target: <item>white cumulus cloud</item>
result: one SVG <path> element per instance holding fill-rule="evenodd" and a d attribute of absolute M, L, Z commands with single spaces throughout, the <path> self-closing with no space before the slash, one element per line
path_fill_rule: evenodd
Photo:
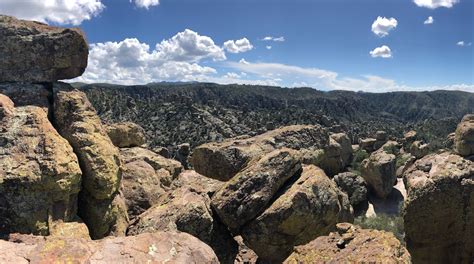
<path fill-rule="evenodd" d="M 249 51 L 253 49 L 253 46 L 247 38 L 241 38 L 243 39 L 235 40 L 229 40 L 224 43 L 224 49 L 231 53 L 240 53 Z"/>
<path fill-rule="evenodd" d="M 460 41 L 456 43 L 456 45 L 464 47 L 462 46 L 470 46 L 473 44 L 470 42 L 466 43 L 465 41 Z"/>
<path fill-rule="evenodd" d="M 137 7 L 142 8 L 149 9 L 149 7 L 154 6 L 156 6 L 160 4 L 159 0 L 130 0 L 131 3 L 133 1 Z"/>
<path fill-rule="evenodd" d="M 415 0 L 413 1 L 417 6 L 421 7 L 425 7 L 431 9 L 435 9 L 441 7 L 451 8 L 455 4 L 459 2 L 459 0 Z"/>
<path fill-rule="evenodd" d="M 380 37 L 384 37 L 388 35 L 390 31 L 397 27 L 398 23 L 398 22 L 394 17 L 390 18 L 382 17 L 378 16 L 376 20 L 372 23 L 371 29 L 373 33 Z"/>
<path fill-rule="evenodd" d="M 391 50 L 388 46 L 384 45 L 377 47 L 373 50 L 369 52 L 372 57 L 374 58 L 378 57 L 385 58 L 391 58 L 392 56 Z"/>
<path fill-rule="evenodd" d="M 434 20 L 432 16 L 429 16 L 424 22 L 424 24 L 433 24 L 434 22 Z"/>
<path fill-rule="evenodd" d="M 268 50 L 272 49 L 272 46 L 268 45 L 266 47 L 267 51 Z"/>
<path fill-rule="evenodd" d="M 68 24 L 77 25 L 81 24 L 83 21 L 88 20 L 102 12 L 105 7 L 100 0 L 0 0 L 0 13 L 2 14 L 14 16 L 21 19 L 33 20 L 48 23 Z"/>

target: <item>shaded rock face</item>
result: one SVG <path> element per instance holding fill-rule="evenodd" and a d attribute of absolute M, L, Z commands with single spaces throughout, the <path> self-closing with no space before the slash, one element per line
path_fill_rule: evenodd
<path fill-rule="evenodd" d="M 135 147 L 140 146 L 144 144 L 146 139 L 145 132 L 142 127 L 134 123 L 130 122 L 121 122 L 123 123 L 118 123 L 107 126 L 107 133 L 114 145 L 120 148 Z"/>
<path fill-rule="evenodd" d="M 368 158 L 362 161 L 361 168 L 361 175 L 364 179 L 370 188 L 374 191 L 377 196 L 381 198 L 385 198 L 389 195 L 392 190 L 397 178 L 396 175 L 396 155 L 387 153 L 382 148 L 377 151 L 373 152 Z"/>
<path fill-rule="evenodd" d="M 474 155 L 474 114 L 469 114 L 464 116 L 461 122 L 458 126 L 455 133 L 455 140 L 454 138 L 455 149 L 458 154 L 462 156 L 469 156 Z"/>
<path fill-rule="evenodd" d="M 130 218 L 134 218 L 157 203 L 161 195 L 170 190 L 172 182 L 176 179 L 178 175 L 183 169 L 180 163 L 174 160 L 167 159 L 153 152 L 142 148 L 137 147 L 133 148 L 121 148 L 120 155 L 124 165 L 121 190 L 125 200 Z"/>
<path fill-rule="evenodd" d="M 302 168 L 297 151 L 289 149 L 281 149 L 269 153 L 240 172 L 224 185 L 212 198 L 212 206 L 222 220 L 231 230 L 236 231 L 243 225 L 263 212 L 270 202 L 272 198 L 288 179 L 295 175 Z"/>
<path fill-rule="evenodd" d="M 337 225 L 337 232 L 333 232 L 326 236 L 321 236 L 305 245 L 296 247 L 293 253 L 283 262 L 286 264 L 311 263 L 411 263 L 410 255 L 403 245 L 397 240 L 393 234 L 389 232 L 367 229 L 363 229 L 357 226 L 346 223 L 341 223 Z"/>
<path fill-rule="evenodd" d="M 79 76 L 84 72 L 87 65 L 88 53 L 88 46 L 84 36 L 81 30 L 76 28 L 72 29 L 68 29 L 49 26 L 38 22 L 34 22 L 16 19 L 12 17 L 0 15 L 0 62 L 0 82 L 52 82 L 64 79 L 71 79 Z"/>
<path fill-rule="evenodd" d="M 353 221 L 352 210 L 346 194 L 342 193 L 326 175 L 322 169 L 312 165 L 303 166 L 302 175 L 286 190 L 260 215 L 242 227 L 242 236 L 246 244 L 256 252 L 260 260 L 272 263 L 282 262 L 291 252 L 294 246 L 304 244 L 319 236 L 328 234 L 334 228 L 336 223 L 343 221 Z"/>
<path fill-rule="evenodd" d="M 350 202 L 352 206 L 358 205 L 367 200 L 367 189 L 365 180 L 360 176 L 354 173 L 350 172 L 343 172 L 345 173 L 340 173 L 334 176 L 333 180 L 340 189 L 347 194 Z"/>
<path fill-rule="evenodd" d="M 329 145 L 325 147 L 324 152 L 322 155 L 321 160 L 316 159 L 305 163 L 312 164 L 321 167 L 329 176 L 333 176 L 338 173 L 343 171 L 350 163 L 352 156 L 353 151 L 351 142 L 348 136 L 344 133 L 337 133 L 331 135 L 329 141 Z"/>
<path fill-rule="evenodd" d="M 159 203 L 142 214 L 137 219 L 129 228 L 128 235 L 134 235 L 144 233 L 152 233 L 158 231 L 180 231 L 188 233 L 198 238 L 202 241 L 211 246 L 221 262 L 222 263 L 233 263 L 238 251 L 238 246 L 225 226 L 216 219 L 210 207 L 211 200 L 206 192 L 200 192 L 191 186 L 183 186 L 168 194 L 161 198 Z"/>
<path fill-rule="evenodd" d="M 136 236 L 116 238 L 108 238 L 97 241 L 77 238 L 49 237 L 14 236 L 10 238 L 11 242 L 0 240 L 0 263 L 61 263 L 67 260 L 67 262 L 84 264 L 89 263 L 191 263 L 199 264 L 203 263 L 216 264 L 220 263 L 211 248 L 196 238 L 186 233 L 172 232 L 159 232 L 151 234 L 141 234 Z"/>
<path fill-rule="evenodd" d="M 474 246 L 473 242 L 474 232 L 474 163 L 457 155 L 446 152 L 438 155 L 434 154 L 426 156 L 413 164 L 404 174 L 404 179 L 408 194 L 405 204 L 404 217 L 404 223 L 406 235 L 407 247 L 411 254 L 415 263 L 471 263 L 474 259 Z"/>
<path fill-rule="evenodd" d="M 51 110 L 51 104 L 50 100 L 52 97 L 52 93 L 50 89 L 48 89 L 47 85 L 38 84 L 22 83 L 0 83 L 0 94 L 3 94 L 7 96 L 14 102 L 17 107 L 22 106 L 36 106 L 42 108 L 45 112 L 49 114 L 49 110 Z"/>
<path fill-rule="evenodd" d="M 77 197 L 81 184 L 81 172 L 77 158 L 68 142 L 58 134 L 49 121 L 45 111 L 39 107 L 29 106 L 15 108 L 12 101 L 4 95 L 0 95 L 0 233 L 20 232 L 46 235 L 50 233 L 49 226 L 53 220 L 68 221 L 73 219 L 77 211 Z"/>
<path fill-rule="evenodd" d="M 409 151 L 415 158 L 419 159 L 425 156 L 429 153 L 429 144 L 425 144 L 421 141 L 415 140 L 410 146 Z"/>
<path fill-rule="evenodd" d="M 191 162 L 195 170 L 199 173 L 212 178 L 225 181 L 230 179 L 247 165 L 251 160 L 276 149 L 285 147 L 299 150 L 302 149 L 323 149 L 328 145 L 329 137 L 326 131 L 319 126 L 294 125 L 280 128 L 254 137 L 242 139 L 231 139 L 218 143 L 208 143 L 195 148 L 191 157 Z"/>
<path fill-rule="evenodd" d="M 373 151 L 375 147 L 374 147 L 377 140 L 373 138 L 365 138 L 367 139 L 363 139 L 359 140 L 359 147 L 369 153 Z"/>
<path fill-rule="evenodd" d="M 77 90 L 72 89 L 69 85 L 60 83 L 55 83 L 53 88 L 54 90 L 54 113 L 55 123 L 61 135 L 69 141 L 78 157 L 83 175 L 81 196 L 79 209 L 79 214 L 88 226 L 93 238 L 101 238 L 111 232 L 115 220 L 127 218 L 125 215 L 114 215 L 119 213 L 123 214 L 123 210 L 118 210 L 116 205 L 112 205 L 120 184 L 122 173 L 119 151 L 112 143 L 102 125 L 100 120 L 85 94 Z M 94 218 L 98 216 L 108 216 L 105 218 Z"/>

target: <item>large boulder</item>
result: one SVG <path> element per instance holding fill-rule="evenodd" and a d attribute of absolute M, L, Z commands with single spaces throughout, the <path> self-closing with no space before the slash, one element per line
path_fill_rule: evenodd
<path fill-rule="evenodd" d="M 441 154 L 431 154 L 415 162 L 404 174 L 404 180 L 408 195 L 405 202 L 404 219 L 407 247 L 411 254 L 415 263 L 472 263 L 474 259 L 474 163 L 457 155 L 446 152 Z"/>
<path fill-rule="evenodd" d="M 182 170 L 181 164 L 175 160 L 167 159 L 153 152 L 142 148 L 137 147 L 133 148 L 121 148 L 120 155 L 123 162 L 123 171 L 121 189 L 126 204 L 128 209 L 129 218 L 134 218 L 157 203 L 160 197 L 171 188 L 171 184 Z"/>
<path fill-rule="evenodd" d="M 321 167 L 329 176 L 333 176 L 338 173 L 343 171 L 350 164 L 352 157 L 353 151 L 351 142 L 347 134 L 343 133 L 338 133 L 330 135 L 329 143 L 322 152 L 322 156 L 311 161 L 305 161 L 305 163 L 315 165 Z M 316 150 L 314 153 L 318 155 L 319 154 Z"/>
<path fill-rule="evenodd" d="M 0 62 L 0 82 L 52 82 L 63 79 L 71 79 L 80 76 L 85 70 L 87 66 L 88 54 L 88 46 L 83 33 L 80 29 L 74 28 L 62 28 L 50 26 L 37 22 L 21 20 L 8 16 L 0 15 Z"/>
<path fill-rule="evenodd" d="M 352 172 L 343 172 L 345 173 L 340 173 L 334 176 L 333 179 L 338 187 L 340 189 L 347 194 L 350 202 L 352 206 L 359 205 L 367 200 L 367 188 L 365 180 L 360 176 Z"/>
<path fill-rule="evenodd" d="M 359 141 L 359 145 L 360 149 L 362 149 L 369 153 L 375 150 L 375 147 L 374 147 L 377 141 L 377 139 L 373 138 L 366 138 L 364 139 L 360 139 Z"/>
<path fill-rule="evenodd" d="M 107 132 L 114 145 L 120 148 L 135 147 L 142 146 L 145 142 L 146 138 L 144 129 L 138 125 L 132 122 L 120 122 L 122 123 L 117 123 L 107 126 Z"/>
<path fill-rule="evenodd" d="M 75 218 L 77 210 L 77 198 L 81 185 L 81 172 L 77 158 L 68 142 L 60 136 L 48 119 L 45 110 L 35 106 L 14 107 L 13 102 L 7 97 L 0 94 L 0 233 L 20 232 L 46 235 L 50 233 L 49 226 L 52 221 L 70 221 Z"/>
<path fill-rule="evenodd" d="M 374 152 L 366 159 L 362 161 L 361 168 L 361 175 L 364 179 L 370 188 L 370 189 L 374 191 L 377 196 L 381 198 L 386 198 L 390 194 L 397 179 L 396 174 L 396 155 L 388 153 L 384 151 L 383 147 L 378 150 Z"/>
<path fill-rule="evenodd" d="M 273 150 L 285 147 L 298 150 L 303 149 L 323 149 L 328 145 L 329 139 L 328 133 L 320 126 L 296 125 L 276 129 L 254 137 L 241 139 L 231 139 L 218 143 L 208 143 L 195 148 L 191 157 L 191 162 L 195 170 L 201 174 L 216 179 L 224 181 L 231 179 L 236 174 L 248 165 L 249 161 Z"/>
<path fill-rule="evenodd" d="M 291 252 L 294 246 L 304 244 L 319 236 L 328 234 L 338 222 L 353 221 L 352 210 L 347 195 L 341 192 L 333 181 L 327 177 L 323 170 L 313 165 L 305 165 L 303 169 L 301 176 L 285 191 L 260 215 L 242 227 L 242 236 L 246 244 L 257 253 L 261 261 L 275 263 L 283 261 Z"/>
<path fill-rule="evenodd" d="M 213 248 L 221 263 L 233 263 L 238 250 L 238 246 L 225 226 L 216 219 L 210 207 L 211 200 L 206 192 L 200 192 L 191 186 L 183 186 L 163 196 L 157 204 L 139 216 L 135 222 L 129 228 L 128 235 L 135 235 L 143 233 L 152 233 L 158 231 L 180 231 L 188 233 L 198 238 Z"/>
<path fill-rule="evenodd" d="M 454 142 L 456 151 L 459 155 L 464 156 L 469 156 L 474 155 L 474 114 L 468 114 L 463 117 L 462 121 L 458 125 L 455 134 L 455 138 Z"/>
<path fill-rule="evenodd" d="M 395 237 L 392 233 L 388 232 L 361 228 L 347 223 L 341 223 L 337 225 L 337 232 L 333 232 L 326 236 L 319 237 L 305 245 L 296 247 L 293 253 L 283 262 L 286 264 L 312 263 L 411 263 L 410 255 L 404 246 Z"/>
<path fill-rule="evenodd" d="M 220 263 L 211 248 L 196 238 L 186 233 L 172 232 L 158 232 L 152 234 L 148 233 L 135 236 L 123 237 L 110 237 L 102 240 L 96 241 L 78 238 L 58 237 L 47 237 L 13 236 L 9 238 L 12 242 L 0 240 L 0 263 L 77 263 L 81 264 L 92 263 L 183 263 L 198 264 L 203 263 L 216 264 Z"/>
<path fill-rule="evenodd" d="M 107 234 L 103 230 L 111 230 L 112 225 L 116 225 L 109 219 L 123 219 L 123 216 L 114 216 L 106 219 L 98 218 L 89 218 L 89 216 L 96 216 L 98 212 L 108 215 L 123 211 L 121 210 L 114 210 L 115 206 L 111 204 L 118 192 L 122 175 L 121 163 L 118 148 L 113 145 L 93 107 L 84 93 L 74 89 L 67 84 L 59 83 L 55 83 L 53 87 L 54 91 L 54 112 L 55 124 L 61 135 L 69 141 L 78 157 L 83 175 L 82 180 L 82 186 L 83 186 L 80 203 L 96 205 L 94 209 L 90 206 L 80 206 L 79 214 L 88 226 L 93 238 L 100 238 Z M 96 208 L 100 206 L 103 208 Z"/>
<path fill-rule="evenodd" d="M 289 149 L 280 149 L 269 153 L 251 164 L 229 181 L 212 197 L 212 206 L 222 220 L 231 230 L 236 231 L 243 225 L 257 216 L 264 211 L 269 204 L 272 198 L 288 179 L 295 175 L 302 168 L 297 151 Z"/>
<path fill-rule="evenodd" d="M 423 141 L 416 140 L 410 145 L 409 152 L 417 159 L 419 159 L 427 155 L 429 152 L 430 151 L 429 144 L 425 143 L 421 142 Z"/>

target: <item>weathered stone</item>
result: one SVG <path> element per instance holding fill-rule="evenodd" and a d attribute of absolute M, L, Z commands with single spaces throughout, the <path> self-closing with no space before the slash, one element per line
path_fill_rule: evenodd
<path fill-rule="evenodd" d="M 58 221 L 53 223 L 50 227 L 50 236 L 60 237 L 71 238 L 79 238 L 90 239 L 89 231 L 87 227 L 88 226 L 81 222 L 66 222 Z"/>
<path fill-rule="evenodd" d="M 397 168 L 396 173 L 397 178 L 402 178 L 405 172 L 416 160 L 416 158 L 412 155 L 409 153 L 403 153 L 397 158 L 405 161 Z"/>
<path fill-rule="evenodd" d="M 455 149 L 458 154 L 462 156 L 467 156 L 474 155 L 474 114 L 468 114 L 463 117 L 462 121 L 458 125 L 455 134 Z"/>
<path fill-rule="evenodd" d="M 377 131 L 375 135 L 376 142 L 375 142 L 373 147 L 375 151 L 376 150 L 383 146 L 388 140 L 388 136 L 386 132 L 384 131 Z"/>
<path fill-rule="evenodd" d="M 359 142 L 359 147 L 369 153 L 375 150 L 374 146 L 377 141 L 376 139 L 372 138 L 368 138 L 364 139 L 360 139 Z"/>
<path fill-rule="evenodd" d="M 372 153 L 367 159 L 362 161 L 361 168 L 361 175 L 364 179 L 370 188 L 374 191 L 377 196 L 381 198 L 385 198 L 389 195 L 392 190 L 397 178 L 396 175 L 396 155 L 387 153 L 382 148 Z"/>
<path fill-rule="evenodd" d="M 114 230 L 116 226 L 115 222 L 127 217 L 118 216 L 124 210 L 117 210 L 118 206 L 112 203 L 118 192 L 122 175 L 121 163 L 118 148 L 113 145 L 93 107 L 84 93 L 74 89 L 69 85 L 61 83 L 55 83 L 53 87 L 54 91 L 54 112 L 55 124 L 61 135 L 69 141 L 78 157 L 83 175 L 82 182 L 83 187 L 79 207 L 79 214 L 90 229 L 91 237 L 95 239 L 103 236 Z"/>
<path fill-rule="evenodd" d="M 221 181 L 220 181 L 209 178 L 198 173 L 193 170 L 186 170 L 180 173 L 174 182 L 173 180 L 172 189 L 176 189 L 182 187 L 187 187 L 198 193 L 207 193 L 211 197 L 226 183 Z"/>
<path fill-rule="evenodd" d="M 429 155 L 415 162 L 404 174 L 404 179 L 408 195 L 405 202 L 404 219 L 407 247 L 412 256 L 414 263 L 471 263 L 474 259 L 474 163 L 457 155 L 446 152 L 438 155 L 434 154 Z"/>
<path fill-rule="evenodd" d="M 191 162 L 195 170 L 201 174 L 219 180 L 225 181 L 230 179 L 247 165 L 249 161 L 273 150 L 285 147 L 299 150 L 302 149 L 323 149 L 328 145 L 329 137 L 326 131 L 319 126 L 295 125 L 276 129 L 254 137 L 241 139 L 231 139 L 218 143 L 208 143 L 195 148 L 191 157 Z"/>
<path fill-rule="evenodd" d="M 233 263 L 238 250 L 238 245 L 233 239 L 226 227 L 215 218 L 210 207 L 210 198 L 206 192 L 202 193 L 198 192 L 190 186 L 183 186 L 166 195 L 160 199 L 161 201 L 141 215 L 137 219 L 130 227 L 128 231 L 129 236 L 144 233 L 152 233 L 158 231 L 175 231 L 177 230 L 188 233 L 198 238 L 213 248 L 221 263 Z"/>
<path fill-rule="evenodd" d="M 134 123 L 130 122 L 124 122 L 120 123 L 117 123 L 107 126 L 107 133 L 114 145 L 120 148 L 135 147 L 142 146 L 145 142 L 146 138 L 144 129 L 138 125 Z"/>
<path fill-rule="evenodd" d="M 41 23 L 22 20 L 7 16 L 0 15 L 0 62 L 0 82 L 52 82 L 63 79 L 70 79 L 80 76 L 85 70 L 87 66 L 88 54 L 88 46 L 83 33 L 80 29 L 74 28 L 70 29 L 49 26 Z"/>
<path fill-rule="evenodd" d="M 335 175 L 333 179 L 339 188 L 348 195 L 349 200 L 352 206 L 355 206 L 367 200 L 367 189 L 365 180 L 360 176 L 354 173 L 350 172 L 338 173 L 340 174 Z"/>
<path fill-rule="evenodd" d="M 419 159 L 425 156 L 429 153 L 429 144 L 425 144 L 421 141 L 417 141 L 419 140 L 415 141 L 410 145 L 409 153 L 410 152 L 415 158 Z"/>
<path fill-rule="evenodd" d="M 212 205 L 222 221 L 232 230 L 237 230 L 243 225 L 257 216 L 264 211 L 269 204 L 272 198 L 288 179 L 295 175 L 301 168 L 301 164 L 297 152 L 290 149 L 280 149 L 269 153 L 251 164 L 224 185 L 212 198 Z"/>
<path fill-rule="evenodd" d="M 164 158 L 153 152 L 139 147 L 127 149 L 124 148 L 119 151 L 123 162 L 123 170 L 121 190 L 127 206 L 129 217 L 134 218 L 157 203 L 161 195 L 171 188 L 171 184 L 178 174 L 182 170 L 182 166 L 177 161 Z"/>
<path fill-rule="evenodd" d="M 322 159 L 311 164 L 321 167 L 329 176 L 333 176 L 338 173 L 343 171 L 350 163 L 352 156 L 352 145 L 350 140 L 348 136 L 344 133 L 338 133 L 330 135 L 329 145 L 325 147 L 324 152 Z"/>
<path fill-rule="evenodd" d="M 77 158 L 68 142 L 58 134 L 49 121 L 45 111 L 39 107 L 29 106 L 14 108 L 13 102 L 6 96 L 0 94 L 0 217 L 0 233 L 6 233 L 15 232 L 41 234 L 45 235 L 49 233 L 49 224 L 53 221 L 59 220 L 64 221 L 70 221 L 75 217 L 77 210 L 77 195 L 80 189 L 81 172 Z"/>
<path fill-rule="evenodd" d="M 52 98 L 52 93 L 50 89 L 48 89 L 47 85 L 40 84 L 22 83 L 0 83 L 0 94 L 3 94 L 7 96 L 14 102 L 17 107 L 22 106 L 37 106 L 43 109 L 48 114 L 51 107 L 50 99 Z"/>
<path fill-rule="evenodd" d="M 333 232 L 326 236 L 319 237 L 305 245 L 296 247 L 293 253 L 283 262 L 286 264 L 312 263 L 411 263 L 411 259 L 410 255 L 406 249 L 395 237 L 392 233 L 388 232 L 361 228 L 347 223 L 341 223 L 337 225 L 338 232 Z"/>
<path fill-rule="evenodd" d="M 153 149 L 153 153 L 154 152 L 166 158 L 171 158 L 170 152 L 168 148 L 164 147 L 157 147 Z"/>
<path fill-rule="evenodd" d="M 326 175 L 322 169 L 312 165 L 303 166 L 302 176 L 285 191 L 260 215 L 242 227 L 242 236 L 246 244 L 257 253 L 261 261 L 275 263 L 283 261 L 291 252 L 294 246 L 304 244 L 321 235 L 326 235 L 334 228 L 336 223 L 344 221 L 353 221 L 352 210 L 347 195 L 341 192 L 334 183 Z"/>
<path fill-rule="evenodd" d="M 95 241 L 78 238 L 52 237 L 42 237 L 16 236 L 10 237 L 11 242 L 0 240 L 0 263 L 65 263 L 93 264 L 106 263 L 183 263 L 198 264 L 203 263 L 216 264 L 220 263 L 211 248 L 196 238 L 186 233 L 172 232 L 158 232 L 152 234 L 148 233 L 135 236 L 107 238 L 102 240 Z"/>
<path fill-rule="evenodd" d="M 407 150 L 408 150 L 412 143 L 417 140 L 418 136 L 416 131 L 412 130 L 410 131 L 409 131 L 404 134 L 403 143 L 403 148 Z"/>

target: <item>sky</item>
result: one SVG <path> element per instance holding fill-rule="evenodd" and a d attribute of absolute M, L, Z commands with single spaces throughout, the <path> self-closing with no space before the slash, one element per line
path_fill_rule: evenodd
<path fill-rule="evenodd" d="M 86 33 L 90 47 L 88 67 L 84 75 L 71 81 L 125 84 L 142 84 L 165 81 L 197 81 L 206 82 L 273 85 L 287 87 L 311 87 L 321 90 L 345 90 L 375 92 L 414 90 L 460 90 L 474 92 L 474 0 L 0 0 L 0 13 L 60 26 L 79 27 Z"/>

